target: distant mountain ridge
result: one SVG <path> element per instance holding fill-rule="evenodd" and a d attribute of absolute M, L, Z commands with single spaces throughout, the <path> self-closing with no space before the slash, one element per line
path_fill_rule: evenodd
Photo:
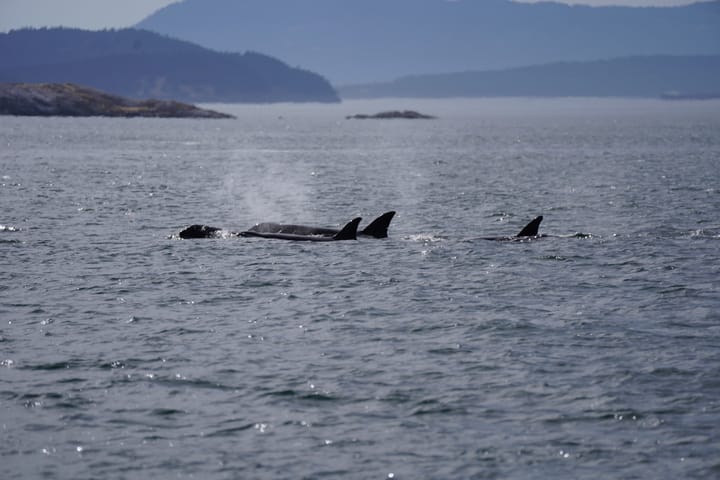
<path fill-rule="evenodd" d="M 640 55 L 720 55 L 720 1 L 704 2 L 681 7 L 588 7 L 546 2 L 536 3 L 518 3 L 506 0 L 185 0 L 165 7 L 139 23 L 139 27 L 192 41 L 205 46 L 225 51 L 257 50 L 275 56 L 292 65 L 299 65 L 325 75 L 336 85 L 388 80 L 409 74 L 501 69 L 563 61 L 584 61 Z"/>
<path fill-rule="evenodd" d="M 534 97 L 583 96 L 606 97 L 658 97 L 699 96 L 720 94 L 720 55 L 712 56 L 652 56 L 630 57 L 609 60 L 581 62 L 563 62 L 493 71 L 467 72 L 402 77 L 390 82 L 338 87 L 342 98 L 412 97 L 425 98 L 524 96 Z"/>
<path fill-rule="evenodd" d="M 193 102 L 338 102 L 337 94 L 327 80 L 315 73 L 291 67 L 274 58 L 257 53 L 221 53 L 184 41 L 172 39 L 153 32 L 131 29 L 96 31 L 60 28 L 19 30 L 0 35 L 0 82 L 55 83 L 73 83 L 89 86 L 119 95 L 135 98 L 171 99 Z"/>

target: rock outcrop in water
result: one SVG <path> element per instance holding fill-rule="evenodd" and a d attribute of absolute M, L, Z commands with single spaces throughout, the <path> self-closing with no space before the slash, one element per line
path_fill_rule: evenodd
<path fill-rule="evenodd" d="M 204 118 L 234 118 L 230 115 L 200 108 L 190 104 L 166 100 L 136 100 L 110 94 L 94 89 L 73 84 L 42 84 L 10 83 L 0 85 L 0 115 L 35 116 L 63 116 L 82 117 L 95 116 L 118 117 Z"/>
<path fill-rule="evenodd" d="M 388 111 L 382 112 L 372 115 L 362 114 L 358 114 L 346 117 L 346 119 L 434 119 L 435 117 L 410 110 L 406 110 L 404 111 Z"/>

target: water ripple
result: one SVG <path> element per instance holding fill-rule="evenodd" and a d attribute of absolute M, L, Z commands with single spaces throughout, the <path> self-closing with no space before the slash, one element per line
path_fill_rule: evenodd
<path fill-rule="evenodd" d="M 669 104 L 658 101 L 567 99 L 535 100 L 430 101 L 423 109 L 447 112 L 433 123 L 351 124 L 337 120 L 358 105 L 232 107 L 239 119 L 220 122 L 94 119 L 2 119 L 0 134 L 13 148 L 0 150 L 1 173 L 12 180 L 0 230 L 0 354 L 3 474 L 8 478 L 598 478 L 713 478 L 717 476 L 720 321 L 717 170 L 720 123 L 715 103 Z M 225 238 L 191 241 L 172 238 L 184 224 L 205 223 L 236 232 L 264 220 L 335 226 L 353 217 L 373 218 L 387 209 L 398 210 L 388 238 L 316 244 Z M 511 234 L 542 213 L 544 237 L 528 242 L 488 242 L 479 236 Z"/>

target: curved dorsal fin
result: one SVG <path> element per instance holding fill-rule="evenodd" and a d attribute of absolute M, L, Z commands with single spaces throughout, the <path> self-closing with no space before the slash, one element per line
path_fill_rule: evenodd
<path fill-rule="evenodd" d="M 393 218 L 396 212 L 394 211 L 389 211 L 377 218 L 361 231 L 362 234 L 376 238 L 385 238 L 388 236 L 387 232 L 389 225 Z"/>
<path fill-rule="evenodd" d="M 345 225 L 342 230 L 332 237 L 334 241 L 335 240 L 355 240 L 357 237 L 357 229 L 359 224 L 361 220 L 361 217 L 357 217 Z"/>
<path fill-rule="evenodd" d="M 538 216 L 525 226 L 515 237 L 522 237 L 537 236 L 540 224 L 543 220 L 543 216 Z"/>

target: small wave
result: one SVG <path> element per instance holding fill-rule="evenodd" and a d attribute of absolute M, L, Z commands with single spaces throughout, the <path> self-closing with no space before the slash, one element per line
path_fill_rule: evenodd
<path fill-rule="evenodd" d="M 4 225 L 0 224 L 0 232 L 18 232 L 22 230 L 20 227 L 16 227 L 7 225 Z"/>
<path fill-rule="evenodd" d="M 151 415 L 161 417 L 169 417 L 183 414 L 187 413 L 186 411 L 177 409 L 169 408 L 154 408 L 150 413 Z"/>
<path fill-rule="evenodd" d="M 415 407 L 411 410 L 410 415 L 415 416 L 451 414 L 462 414 L 466 413 L 466 409 L 464 407 L 451 405 L 436 399 L 426 399 L 417 403 Z"/>
<path fill-rule="evenodd" d="M 403 238 L 407 240 L 415 242 L 432 243 L 443 241 L 445 237 L 435 234 L 428 234 L 423 233 L 419 234 L 409 235 Z"/>
<path fill-rule="evenodd" d="M 201 378 L 197 379 L 189 378 L 181 374 L 176 374 L 172 376 L 162 376 L 160 377 L 150 374 L 143 377 L 137 377 L 133 380 L 142 381 L 152 381 L 159 385 L 162 385 L 173 388 L 181 387 L 225 391 L 234 391 L 237 387 L 233 385 L 224 384 L 214 380 Z"/>
<path fill-rule="evenodd" d="M 171 328 L 162 330 L 157 335 L 171 337 L 187 335 L 208 333 L 210 330 L 196 329 L 191 329 L 180 327 Z"/>
<path fill-rule="evenodd" d="M 43 363 L 41 364 L 27 365 L 22 368 L 26 370 L 39 371 L 47 370 L 46 371 L 71 369 L 71 365 L 72 361 L 60 361 L 58 362 Z"/>
<path fill-rule="evenodd" d="M 280 390 L 270 391 L 262 394 L 263 397 L 295 399 L 303 401 L 316 401 L 320 402 L 340 400 L 328 392 L 314 391 L 301 391 L 293 389 L 282 389 Z"/>
<path fill-rule="evenodd" d="M 238 238 L 237 234 L 231 231 L 222 229 L 219 233 L 219 237 L 224 239 L 231 238 Z"/>
<path fill-rule="evenodd" d="M 255 428 L 257 424 L 253 422 L 254 423 L 242 423 L 236 426 L 222 428 L 218 430 L 209 432 L 205 435 L 208 437 L 234 437 L 237 433 Z"/>
<path fill-rule="evenodd" d="M 428 351 L 429 354 L 442 355 L 449 355 L 466 352 L 462 349 L 460 343 L 453 346 L 445 347 L 430 349 Z"/>
<path fill-rule="evenodd" d="M 547 236 L 551 237 L 567 239 L 577 238 L 580 239 L 586 239 L 595 238 L 596 236 L 590 233 L 577 232 L 575 233 L 569 234 L 553 235 L 549 235 Z"/>
<path fill-rule="evenodd" d="M 556 255 L 546 255 L 540 257 L 540 260 L 546 260 L 553 261 L 566 262 L 573 261 L 569 258 L 564 256 Z"/>
<path fill-rule="evenodd" d="M 712 238 L 716 238 L 714 239 L 720 238 L 720 227 L 711 227 L 707 228 L 699 229 L 689 232 L 689 237 L 695 239 Z"/>

